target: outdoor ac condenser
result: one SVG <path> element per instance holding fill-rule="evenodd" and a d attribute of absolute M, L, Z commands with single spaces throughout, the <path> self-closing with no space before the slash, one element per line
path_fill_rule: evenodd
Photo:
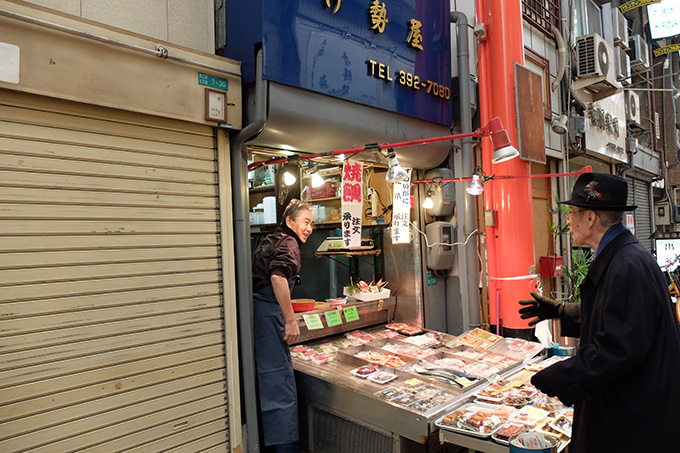
<path fill-rule="evenodd" d="M 616 65 L 616 78 L 618 82 L 625 86 L 629 86 L 631 83 L 630 63 L 630 59 L 626 51 L 620 47 L 615 47 L 614 49 L 616 57 L 615 61 Z"/>
<path fill-rule="evenodd" d="M 636 128 L 641 128 L 640 102 L 640 98 L 639 94 L 633 91 L 629 90 L 625 92 L 625 104 L 626 118 L 628 126 Z"/>
<path fill-rule="evenodd" d="M 613 48 L 599 34 L 591 34 L 576 38 L 576 79 L 573 84 L 575 90 L 579 90 L 586 89 L 593 93 L 599 93 L 614 92 L 621 86 L 617 84 L 616 75 L 616 66 L 614 52 Z"/>
<path fill-rule="evenodd" d="M 625 17 L 618 8 L 612 8 L 612 17 L 613 39 L 615 45 L 624 50 L 627 50 L 629 45 L 629 36 L 628 32 L 627 21 Z"/>
<path fill-rule="evenodd" d="M 629 51 L 631 72 L 641 72 L 650 69 L 648 47 L 648 45 L 640 35 L 634 35 L 630 37 L 629 44 L 630 49 Z"/>

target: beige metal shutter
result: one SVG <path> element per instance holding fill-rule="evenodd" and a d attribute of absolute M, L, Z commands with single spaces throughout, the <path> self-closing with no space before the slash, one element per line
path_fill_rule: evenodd
<path fill-rule="evenodd" d="M 651 224 L 650 205 L 650 197 L 651 189 L 650 184 L 637 178 L 627 177 L 628 185 L 628 203 L 632 205 L 636 205 L 637 209 L 633 211 L 635 227 L 635 235 L 639 241 L 646 249 L 651 251 L 653 248 L 653 244 Z"/>
<path fill-rule="evenodd" d="M 228 445 L 227 393 L 225 383 L 225 354 L 222 300 L 216 152 L 213 128 L 0 90 L 0 452 L 132 451 L 225 451 Z"/>

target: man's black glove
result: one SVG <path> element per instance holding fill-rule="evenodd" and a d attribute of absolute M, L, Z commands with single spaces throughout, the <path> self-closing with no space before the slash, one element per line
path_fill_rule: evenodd
<path fill-rule="evenodd" d="M 534 318 L 529 321 L 529 326 L 533 326 L 543 320 L 548 319 L 561 318 L 565 308 L 565 303 L 548 298 L 531 292 L 532 300 L 522 300 L 518 303 L 526 307 L 519 309 L 520 317 L 523 319 Z"/>

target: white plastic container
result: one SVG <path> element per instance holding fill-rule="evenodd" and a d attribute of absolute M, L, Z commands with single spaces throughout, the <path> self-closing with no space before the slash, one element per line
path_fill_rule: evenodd
<path fill-rule="evenodd" d="M 276 197 L 272 196 L 268 196 L 263 198 L 263 209 L 264 213 L 263 224 L 276 224 Z"/>

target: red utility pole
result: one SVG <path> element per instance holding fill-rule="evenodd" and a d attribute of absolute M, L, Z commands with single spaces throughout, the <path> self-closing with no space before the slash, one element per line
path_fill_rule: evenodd
<path fill-rule="evenodd" d="M 529 292 L 533 281 L 529 276 L 535 263 L 531 179 L 521 177 L 514 179 L 501 179 L 487 183 L 484 192 L 485 211 L 494 210 L 494 226 L 486 226 L 486 236 L 489 284 L 490 324 L 505 328 L 501 333 L 518 335 L 515 331 L 528 329 L 528 323 L 518 316 L 519 300 L 530 298 Z M 499 116 L 513 144 L 517 145 L 514 69 L 514 62 L 524 65 L 523 24 L 520 0 L 476 0 L 477 24 L 485 24 L 486 36 L 478 41 L 480 106 L 481 123 L 486 124 L 491 118 Z M 530 174 L 530 163 L 518 158 L 498 164 L 491 164 L 492 151 L 489 141 L 482 140 L 483 169 L 487 173 L 522 176 Z"/>

